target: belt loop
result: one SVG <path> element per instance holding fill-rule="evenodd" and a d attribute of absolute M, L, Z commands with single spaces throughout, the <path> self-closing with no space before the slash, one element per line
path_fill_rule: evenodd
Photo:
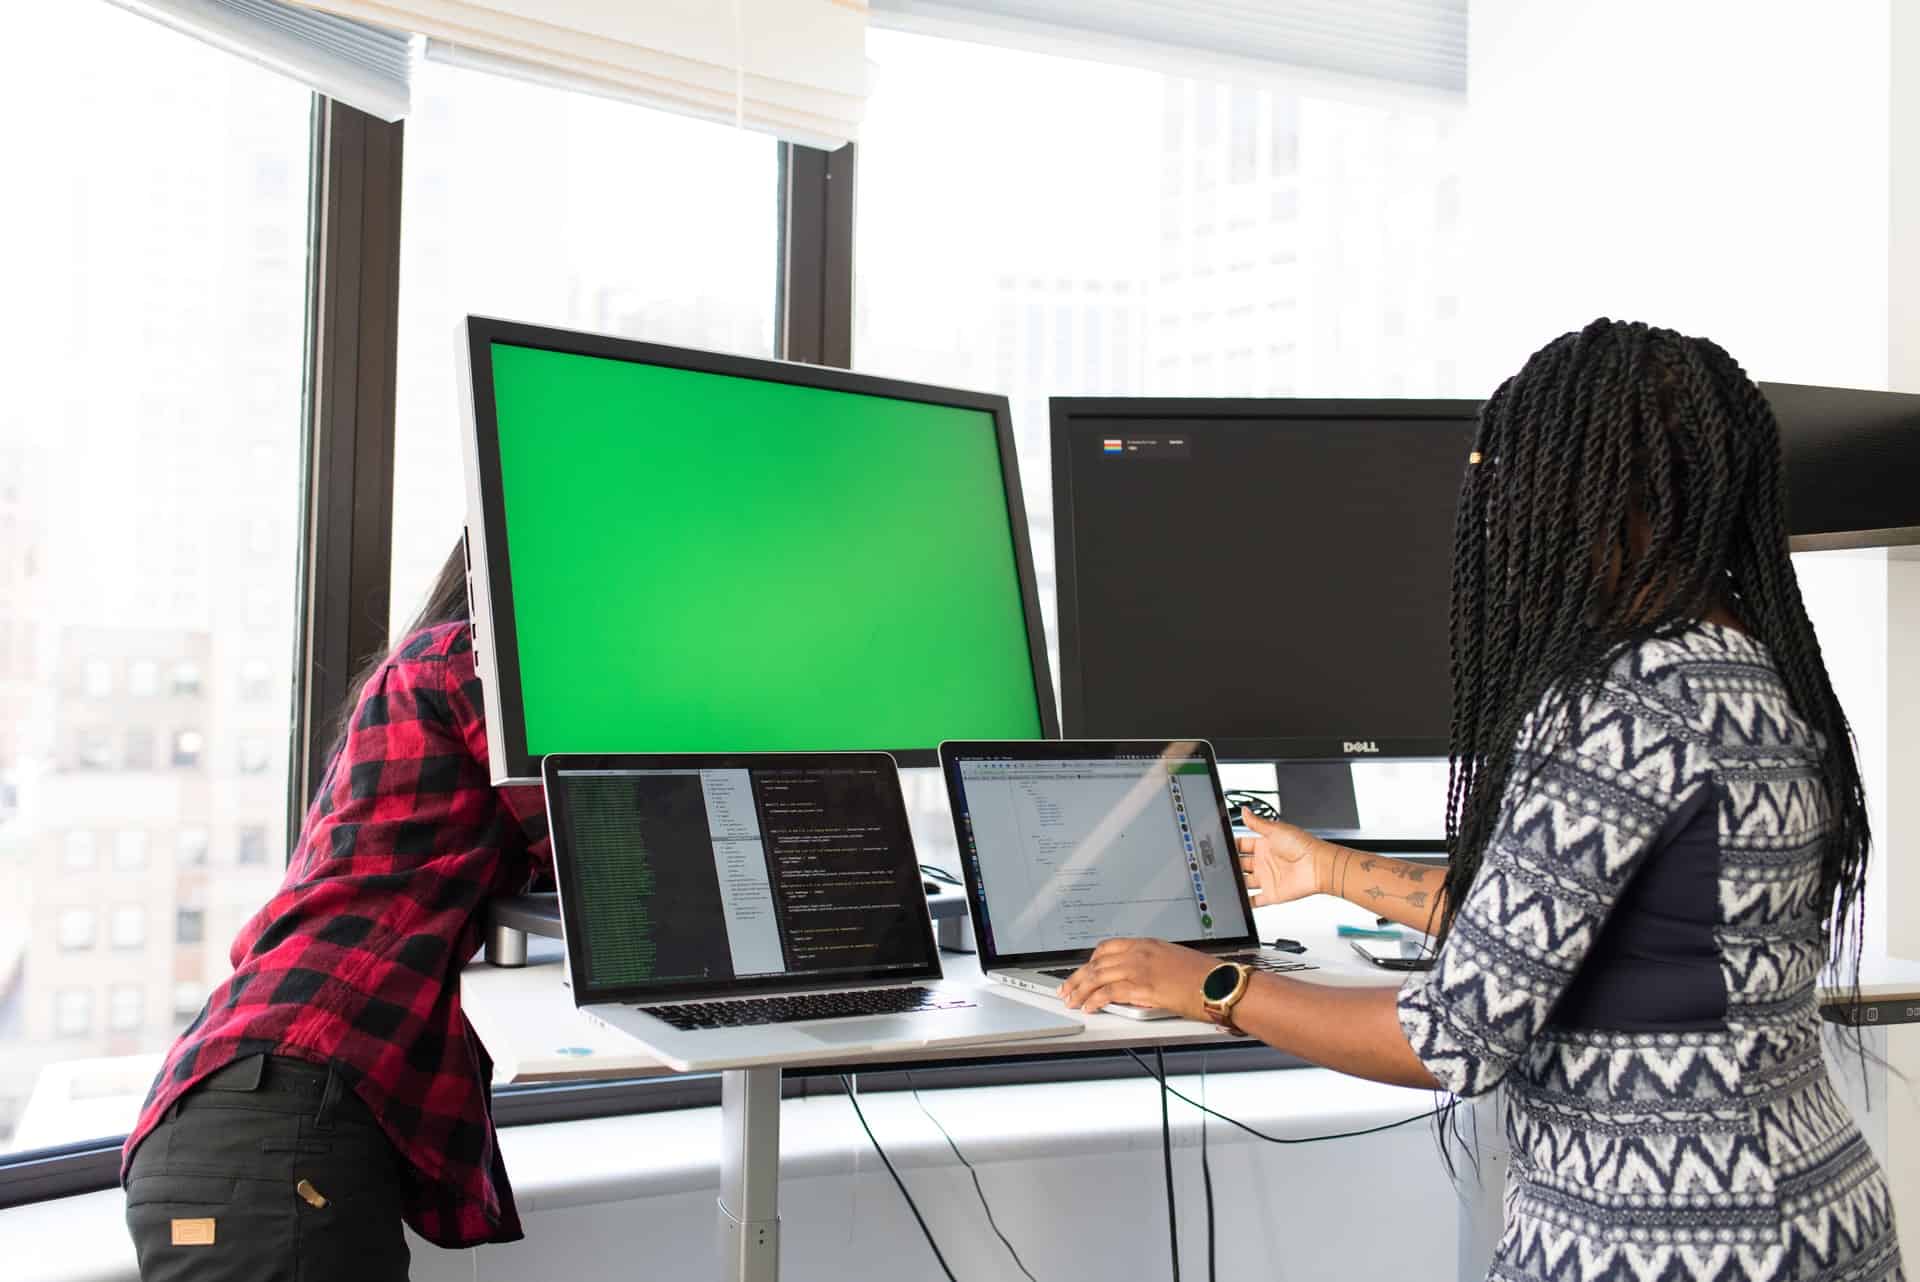
<path fill-rule="evenodd" d="M 331 1130 L 334 1112 L 340 1101 L 344 1086 L 338 1068 L 329 1062 L 326 1082 L 314 1121 L 315 1129 L 323 1131 Z"/>

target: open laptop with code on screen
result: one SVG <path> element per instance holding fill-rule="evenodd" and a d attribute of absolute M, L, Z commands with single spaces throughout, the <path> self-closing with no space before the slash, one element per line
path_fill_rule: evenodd
<path fill-rule="evenodd" d="M 991 981 L 1050 996 L 1103 939 L 1151 936 L 1185 945 L 1271 973 L 1316 971 L 1299 957 L 1259 946 L 1213 751 L 1205 741 L 947 742 L 940 751 L 958 838 L 981 968 Z M 1114 1003 L 1107 1011 L 1136 1019 L 1171 1018 L 1172 1012 Z"/>
<path fill-rule="evenodd" d="M 1081 1030 L 1077 1020 L 944 981 L 895 765 L 886 753 L 549 755 L 542 765 L 574 1002 L 596 1021 L 635 1038 L 675 1070 L 695 1071 L 1070 1034 Z"/>

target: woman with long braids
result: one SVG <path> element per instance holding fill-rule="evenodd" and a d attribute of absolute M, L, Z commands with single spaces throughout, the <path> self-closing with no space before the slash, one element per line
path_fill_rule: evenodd
<path fill-rule="evenodd" d="M 1814 985 L 1824 966 L 1857 983 L 1868 825 L 1855 753 L 1789 564 L 1777 426 L 1763 395 L 1719 346 L 1645 325 L 1601 320 L 1546 345 L 1483 409 L 1458 504 L 1451 628 L 1453 717 L 1445 873 L 1340 847 L 1251 815 L 1241 852 L 1260 905 L 1331 892 L 1439 937 L 1437 964 L 1399 989 L 1335 989 L 1217 966 L 1216 959 L 1155 940 L 1108 940 L 1062 988 L 1068 1003 L 1091 1011 L 1120 1000 L 1213 1018 L 1302 1057 L 1359 1076 L 1469 1096 L 1505 1087 L 1512 1165 L 1493 1279 L 1851 1282 L 1902 1277 L 1887 1184 L 1827 1075 Z"/>

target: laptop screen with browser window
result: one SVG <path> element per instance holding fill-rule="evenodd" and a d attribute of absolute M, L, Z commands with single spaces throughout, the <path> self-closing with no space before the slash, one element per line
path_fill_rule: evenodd
<path fill-rule="evenodd" d="M 1199 945 L 1250 943 L 1252 928 L 1214 764 L 1204 743 L 948 744 L 942 750 L 970 892 L 974 895 L 983 966 L 1059 958 L 1082 953 L 1108 937 L 1145 936 Z"/>
<path fill-rule="evenodd" d="M 544 773 L 576 1001 L 638 1001 L 939 977 L 939 969 L 896 769 L 884 754 L 642 757 L 549 757 Z"/>

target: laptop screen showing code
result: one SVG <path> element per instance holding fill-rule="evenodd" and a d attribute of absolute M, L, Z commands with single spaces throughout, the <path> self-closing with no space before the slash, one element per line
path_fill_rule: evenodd
<path fill-rule="evenodd" d="M 936 966 L 922 889 L 896 773 L 890 766 L 716 766 L 654 769 L 558 769 L 549 776 L 550 806 L 568 906 L 568 930 L 579 930 L 575 982 L 583 992 L 660 993 L 793 986 L 858 978 L 911 977 Z"/>

